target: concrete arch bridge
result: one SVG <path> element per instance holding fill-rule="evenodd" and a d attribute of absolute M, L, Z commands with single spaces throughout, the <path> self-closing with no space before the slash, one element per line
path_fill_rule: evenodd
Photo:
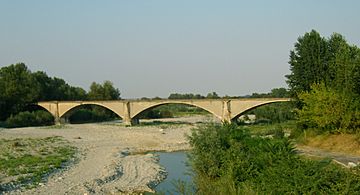
<path fill-rule="evenodd" d="M 227 122 L 231 123 L 232 120 L 237 118 L 243 113 L 251 109 L 264 105 L 277 102 L 285 102 L 291 100 L 288 98 L 250 98 L 246 99 L 190 99 L 174 100 L 170 99 L 158 100 L 127 100 L 105 101 L 57 101 L 39 102 L 36 104 L 47 110 L 54 116 L 56 125 L 65 120 L 71 113 L 71 111 L 83 105 L 97 105 L 109 109 L 123 119 L 123 123 L 127 125 L 133 125 L 138 123 L 138 117 L 140 113 L 158 106 L 166 104 L 183 104 L 198 107 L 207 111 L 217 117 L 223 122 Z"/>

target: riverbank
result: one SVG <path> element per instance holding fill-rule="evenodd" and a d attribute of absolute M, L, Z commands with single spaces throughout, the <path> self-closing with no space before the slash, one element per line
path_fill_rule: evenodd
<path fill-rule="evenodd" d="M 47 182 L 40 185 L 36 188 L 28 190 L 11 192 L 10 194 L 103 194 L 128 193 L 142 191 L 152 191 L 151 187 L 162 181 L 165 177 L 166 173 L 162 167 L 158 164 L 158 157 L 153 154 L 138 154 L 150 151 L 171 151 L 188 150 L 190 147 L 186 140 L 186 136 L 197 123 L 212 120 L 205 116 L 199 116 L 195 117 L 183 118 L 179 121 L 188 121 L 188 124 L 178 123 L 166 123 L 163 125 L 149 125 L 143 126 L 127 127 L 114 123 L 84 124 L 59 126 L 57 127 L 37 127 L 10 129 L 1 129 L 0 138 L 10 139 L 15 138 L 42 138 L 54 136 L 60 136 L 68 141 L 80 151 L 78 162 L 59 173 L 50 176 Z"/>

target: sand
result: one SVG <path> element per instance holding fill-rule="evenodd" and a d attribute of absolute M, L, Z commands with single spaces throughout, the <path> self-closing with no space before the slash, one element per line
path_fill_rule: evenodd
<path fill-rule="evenodd" d="M 53 136 L 60 136 L 67 140 L 73 145 L 79 149 L 78 160 L 64 170 L 50 176 L 46 182 L 40 183 L 38 187 L 34 189 L 9 192 L 12 194 L 119 194 L 137 192 L 149 191 L 166 177 L 166 171 L 158 163 L 158 156 L 152 153 L 144 154 L 144 152 L 151 151 L 173 151 L 186 150 L 190 149 L 186 136 L 196 124 L 197 122 L 210 120 L 205 116 L 167 120 L 178 120 L 190 122 L 191 124 L 170 125 L 140 126 L 127 127 L 114 123 L 78 124 L 68 124 L 61 128 L 47 127 L 36 127 L 9 129 L 4 129 L 0 130 L 0 138 L 37 138 Z"/>

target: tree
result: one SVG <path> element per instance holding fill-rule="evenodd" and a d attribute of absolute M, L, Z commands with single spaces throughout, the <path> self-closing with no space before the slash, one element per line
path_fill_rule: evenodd
<path fill-rule="evenodd" d="M 220 98 L 216 92 L 211 92 L 213 93 L 208 93 L 206 97 L 207 98 L 211 99 L 215 99 Z"/>
<path fill-rule="evenodd" d="M 14 65 L 14 64 L 4 67 L 0 69 L 0 110 L 1 116 L 0 114 L 0 119 L 3 120 L 10 116 L 12 114 L 22 111 L 25 105 L 35 102 L 39 96 L 40 87 L 24 63 L 19 63 Z"/>
<path fill-rule="evenodd" d="M 113 86 L 112 82 L 108 81 L 105 81 L 102 85 L 95 82 L 92 83 L 90 87 L 90 90 L 88 94 L 88 98 L 91 100 L 117 100 L 121 99 L 119 89 L 113 87 Z"/>
<path fill-rule="evenodd" d="M 353 99 L 345 93 L 340 93 L 335 90 L 325 86 L 322 82 L 321 84 L 314 84 L 311 88 L 311 92 L 303 92 L 299 94 L 299 98 L 305 103 L 302 109 L 298 111 L 299 119 L 299 123 L 302 128 L 316 128 L 320 130 L 320 132 L 338 132 L 336 131 L 345 132 L 349 132 L 354 133 L 356 129 L 360 127 L 360 111 L 356 107 L 360 101 Z"/>
<path fill-rule="evenodd" d="M 195 94 L 195 95 L 191 93 L 181 94 L 177 93 L 173 93 L 169 95 L 168 99 L 204 99 L 205 97 L 199 94 Z"/>
<path fill-rule="evenodd" d="M 320 36 L 320 34 L 314 30 L 309 33 L 305 33 L 305 36 L 299 37 L 295 45 L 294 50 L 290 51 L 290 61 L 289 61 L 291 73 L 290 75 L 286 75 L 288 84 L 290 88 L 291 95 L 296 97 L 296 94 L 301 92 L 310 90 L 310 86 L 314 83 L 320 83 L 321 81 L 325 81 L 328 76 L 328 62 L 329 58 L 328 49 L 328 45 L 326 39 Z"/>
<path fill-rule="evenodd" d="M 354 133 L 360 126 L 359 122 L 360 120 L 360 58 L 360 49 L 355 46 L 349 45 L 343 36 L 337 33 L 332 34 L 328 39 L 322 37 L 314 30 L 298 39 L 294 50 L 290 52 L 290 64 L 291 74 L 287 75 L 289 87 L 293 96 L 298 97 L 302 106 L 298 113 L 299 123 L 302 128 L 313 128 L 322 131 L 328 131 L 333 132 L 338 131 Z"/>
<path fill-rule="evenodd" d="M 32 75 L 38 84 L 39 86 L 39 98 L 36 100 L 40 101 L 43 101 L 54 100 L 52 97 L 54 93 L 54 86 L 52 86 L 52 80 L 45 72 L 41 71 L 36 71 L 38 72 L 32 73 Z"/>
<path fill-rule="evenodd" d="M 274 90 L 273 88 L 269 94 L 269 97 L 278 98 L 284 98 L 289 97 L 289 91 L 285 88 L 274 88 Z"/>

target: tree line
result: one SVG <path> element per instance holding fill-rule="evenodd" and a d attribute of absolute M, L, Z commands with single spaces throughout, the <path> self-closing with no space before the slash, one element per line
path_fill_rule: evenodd
<path fill-rule="evenodd" d="M 101 84 L 94 82 L 92 83 L 88 92 L 80 87 L 75 87 L 70 85 L 60 78 L 54 77 L 49 77 L 45 72 L 41 71 L 31 72 L 24 63 L 19 63 L 0 68 L 0 121 L 3 121 L 14 115 L 31 110 L 31 105 L 36 102 L 42 101 L 63 100 L 116 100 L 121 99 L 119 89 L 115 88 L 110 81 L 106 81 Z M 29 116 L 27 112 L 26 116 Z"/>

